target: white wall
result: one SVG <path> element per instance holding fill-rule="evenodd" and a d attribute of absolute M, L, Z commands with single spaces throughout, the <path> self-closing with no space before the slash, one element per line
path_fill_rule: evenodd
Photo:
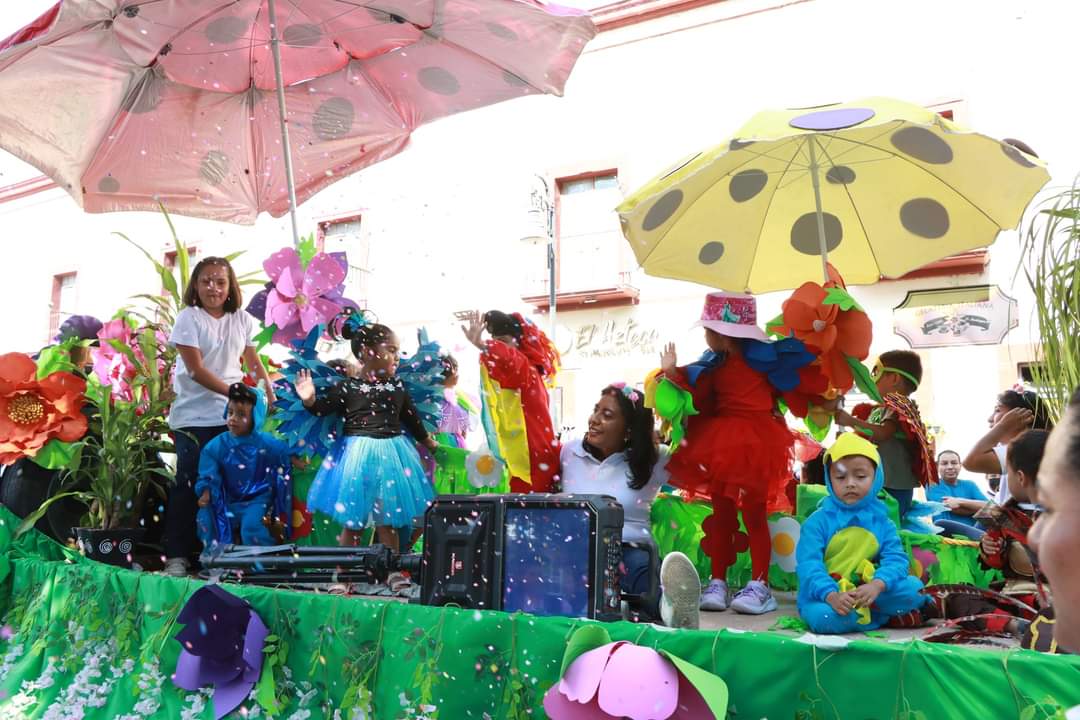
<path fill-rule="evenodd" d="M 622 187 L 628 192 L 689 153 L 721 142 L 761 108 L 807 106 L 872 95 L 890 95 L 929 105 L 958 99 L 957 120 L 991 136 L 1023 138 L 1049 162 L 1056 184 L 1067 184 L 1080 167 L 1080 138 L 1075 130 L 1079 96 L 1070 88 L 1074 33 L 1080 19 L 1079 4 L 1054 0 L 910 0 L 901 3 L 876 0 L 731 0 L 602 34 L 588 47 L 561 98 L 531 97 L 444 120 L 416 132 L 411 150 L 332 186 L 301 208 L 302 227 L 313 231 L 315 219 L 361 212 L 372 250 L 371 298 L 380 318 L 405 330 L 426 323 L 462 353 L 451 312 L 474 307 L 519 307 L 524 278 L 519 243 L 530 182 L 535 172 L 554 177 L 617 166 Z M 141 256 L 109 233 L 122 230 L 159 255 L 169 238 L 161 219 L 151 214 L 83 215 L 60 190 L 0 206 L 0 225 L 4 231 L 0 270 L 0 298 L 6 307 L 2 348 L 32 350 L 45 341 L 52 275 L 79 270 L 78 312 L 107 316 L 132 293 L 157 289 Z M 994 393 L 1014 380 L 1016 362 L 1028 358 L 1031 296 L 1012 283 L 1018 257 L 1017 236 L 1005 234 L 994 247 L 988 275 L 887 284 L 854 290 L 876 323 L 875 352 L 905 346 L 891 331 L 891 311 L 911 288 L 992 282 L 1019 299 L 1022 325 L 1008 337 L 1005 348 L 938 349 L 927 353 L 928 383 L 919 396 L 932 421 L 947 428 L 946 445 L 964 448 L 981 432 Z M 634 317 L 665 330 L 686 357 L 700 351 L 700 341 L 689 331 L 705 288 L 635 274 L 643 302 L 640 308 L 564 314 L 566 328 L 606 317 Z M 271 250 L 289 242 L 287 223 L 263 217 L 254 229 L 176 218 L 179 233 L 206 254 L 248 249 L 238 269 L 252 269 Z M 603 362 L 583 363 L 568 387 L 568 410 L 579 424 L 602 382 L 642 373 L 653 359 L 626 356 Z M 0 169 L 10 182 L 35 174 L 12 159 Z M 761 320 L 775 315 L 783 295 L 762 298 Z"/>

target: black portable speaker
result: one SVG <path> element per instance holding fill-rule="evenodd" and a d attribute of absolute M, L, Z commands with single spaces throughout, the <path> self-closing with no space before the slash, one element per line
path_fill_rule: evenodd
<path fill-rule="evenodd" d="M 451 495 L 438 497 L 426 513 L 420 603 L 427 605 L 455 605 L 459 607 L 610 620 L 621 619 L 618 569 L 621 562 L 622 507 L 611 497 L 596 495 L 512 494 L 508 495 Z"/>

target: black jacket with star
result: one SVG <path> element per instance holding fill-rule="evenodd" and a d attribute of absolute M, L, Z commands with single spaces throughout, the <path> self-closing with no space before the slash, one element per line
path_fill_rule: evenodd
<path fill-rule="evenodd" d="M 400 435 L 405 429 L 418 441 L 424 442 L 429 436 L 413 403 L 400 378 L 392 377 L 381 381 L 347 378 L 335 385 L 322 397 L 318 397 L 308 410 L 318 416 L 338 414 L 345 418 L 344 435 L 349 436 L 365 436 L 375 438 L 391 438 Z"/>

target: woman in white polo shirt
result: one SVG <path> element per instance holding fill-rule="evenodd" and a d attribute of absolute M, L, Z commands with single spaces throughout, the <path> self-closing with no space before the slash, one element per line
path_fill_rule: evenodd
<path fill-rule="evenodd" d="M 226 430 L 225 411 L 229 386 L 243 379 L 242 361 L 264 382 L 271 407 L 274 399 L 272 387 L 252 341 L 254 321 L 242 308 L 241 291 L 235 274 L 227 258 L 206 257 L 195 266 L 183 298 L 185 307 L 177 316 L 169 341 L 178 351 L 173 386 L 176 395 L 167 420 L 174 433 L 177 461 L 175 483 L 169 487 L 165 515 L 165 574 L 177 576 L 186 575 L 197 544 L 195 526 L 197 504 L 193 488 L 197 478 L 200 449 L 214 437 Z"/>
<path fill-rule="evenodd" d="M 651 583 L 648 551 L 633 545 L 651 543 L 650 514 L 652 503 L 667 479 L 668 450 L 657 445 L 653 411 L 645 407 L 643 392 L 621 383 L 608 386 L 602 392 L 589 419 L 588 431 L 584 437 L 564 444 L 561 454 L 561 486 L 564 493 L 610 495 L 622 505 L 624 513 L 623 544 L 623 575 L 620 582 L 624 592 L 643 595 Z M 699 580 L 696 569 L 683 553 L 668 553 L 660 571 L 663 592 L 659 612 L 666 625 L 676 627 L 697 627 Z"/>

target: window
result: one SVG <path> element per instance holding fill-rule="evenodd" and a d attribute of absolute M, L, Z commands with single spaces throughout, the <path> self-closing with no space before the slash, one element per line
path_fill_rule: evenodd
<path fill-rule="evenodd" d="M 52 284 L 49 327 L 49 341 L 56 336 L 60 326 L 67 318 L 74 314 L 76 306 L 76 279 L 78 275 L 74 272 L 55 275 Z"/>
<path fill-rule="evenodd" d="M 356 215 L 320 221 L 318 225 L 317 246 L 319 250 L 328 253 L 345 252 L 348 264 L 348 270 L 345 282 L 345 296 L 363 307 L 367 305 L 370 281 L 370 239 L 362 232 L 360 215 Z"/>
<path fill-rule="evenodd" d="M 616 170 L 605 170 L 557 180 L 556 231 L 558 240 L 557 287 L 559 293 L 572 293 L 614 287 L 625 284 L 629 269 L 629 251 L 621 232 L 616 207 L 623 199 Z"/>
<path fill-rule="evenodd" d="M 162 264 L 165 268 L 171 271 L 176 278 L 178 288 L 189 279 L 176 277 L 176 270 L 178 262 L 177 251 L 174 249 L 165 252 Z M 198 247 L 188 246 L 186 247 L 190 263 L 189 272 L 193 269 L 198 253 Z M 167 292 L 163 286 L 160 293 L 163 297 Z"/>

